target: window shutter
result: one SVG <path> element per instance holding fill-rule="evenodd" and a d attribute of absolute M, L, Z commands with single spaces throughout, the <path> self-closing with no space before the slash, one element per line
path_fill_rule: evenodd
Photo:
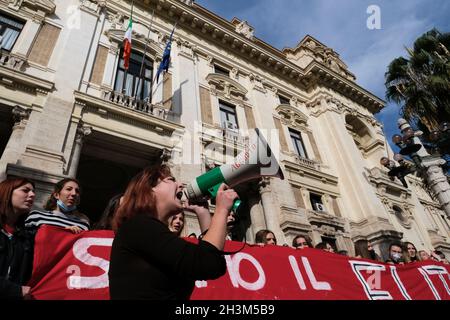
<path fill-rule="evenodd" d="M 108 52 L 108 48 L 99 45 L 94 63 L 93 69 L 90 82 L 97 84 L 97 85 L 101 85 L 102 83 Z"/>
<path fill-rule="evenodd" d="M 314 154 L 317 161 L 322 162 L 319 150 L 316 143 L 315 139 L 312 132 L 308 131 L 307 130 L 307 134 L 310 142 L 313 149 Z"/>
<path fill-rule="evenodd" d="M 252 129 L 256 128 L 256 125 L 254 115 L 252 110 L 250 107 L 246 107 L 245 105 L 244 110 L 245 108 L 245 114 L 247 122 L 248 129 Z"/>
<path fill-rule="evenodd" d="M 280 119 L 274 117 L 274 120 L 276 128 L 279 132 L 279 137 L 282 151 L 287 151 L 289 150 L 288 147 L 284 133 L 282 125 Z"/>
<path fill-rule="evenodd" d="M 47 66 L 52 54 L 61 30 L 55 26 L 45 23 L 40 30 L 29 55 L 29 61 L 45 66 Z"/>
<path fill-rule="evenodd" d="M 339 207 L 337 200 L 337 198 L 333 197 L 332 196 L 333 202 L 333 208 L 336 216 L 341 217 L 342 217 Z"/>
<path fill-rule="evenodd" d="M 301 193 L 301 189 L 300 188 L 296 186 L 292 186 L 296 203 L 299 208 L 305 208 L 305 206 L 303 198 Z"/>
<path fill-rule="evenodd" d="M 172 106 L 172 74 L 165 72 L 163 78 L 163 104 L 165 109 L 170 110 Z"/>
<path fill-rule="evenodd" d="M 212 110 L 210 93 L 208 89 L 201 87 L 200 88 L 200 95 L 201 113 L 201 117 L 203 122 L 207 123 L 212 125 L 213 123 Z"/>

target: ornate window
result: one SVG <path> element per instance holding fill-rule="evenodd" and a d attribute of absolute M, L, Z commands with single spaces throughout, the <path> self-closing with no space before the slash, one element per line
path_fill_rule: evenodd
<path fill-rule="evenodd" d="M 290 101 L 287 97 L 280 95 L 278 95 L 279 100 L 280 104 L 290 105 Z"/>
<path fill-rule="evenodd" d="M 0 12 L 0 48 L 7 51 L 11 51 L 24 26 L 24 23 L 7 16 Z"/>
<path fill-rule="evenodd" d="M 216 64 L 214 64 L 214 73 L 219 74 L 221 74 L 229 77 L 230 75 L 230 71 Z"/>
<path fill-rule="evenodd" d="M 238 125 L 236 112 L 236 108 L 233 106 L 224 102 L 219 100 L 219 107 L 221 124 L 222 128 L 232 130 L 236 130 L 239 128 Z"/>
<path fill-rule="evenodd" d="M 153 73 L 153 61 L 152 61 L 146 57 L 143 64 L 143 55 L 132 51 L 129 64 L 129 68 L 126 72 L 124 68 L 123 52 L 121 52 L 115 84 L 114 88 L 116 92 L 121 92 L 128 96 L 136 96 L 138 99 L 151 101 L 151 89 Z M 141 66 L 142 68 L 142 74 L 141 71 Z"/>
<path fill-rule="evenodd" d="M 297 131 L 290 128 L 289 127 L 289 131 L 292 143 L 294 147 L 296 154 L 303 158 L 308 158 L 301 134 L 301 133 Z"/>

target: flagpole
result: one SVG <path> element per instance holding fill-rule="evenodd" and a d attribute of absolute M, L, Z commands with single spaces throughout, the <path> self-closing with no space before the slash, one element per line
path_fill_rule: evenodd
<path fill-rule="evenodd" d="M 126 83 L 128 72 L 128 68 L 129 67 L 125 68 L 124 77 L 122 85 L 122 94 L 125 94 L 126 90 L 125 85 L 126 87 Z M 131 9 L 130 20 L 132 21 L 134 6 L 134 0 L 132 0 L 131 3 Z M 124 49 L 125 51 L 125 48 Z M 125 61 L 124 62 L 125 64 Z"/>
<path fill-rule="evenodd" d="M 173 36 L 175 30 L 180 19 L 178 19 L 175 23 L 173 29 L 171 33 L 171 36 L 169 37 L 169 41 L 171 41 L 171 39 Z M 151 88 L 153 87 L 153 83 L 154 83 L 158 75 L 158 69 L 156 75 L 152 78 L 151 83 Z M 155 93 L 156 93 L 157 85 L 154 91 L 152 91 L 152 98 Z M 160 64 L 163 62 L 162 60 Z"/>
<path fill-rule="evenodd" d="M 148 33 L 147 40 L 145 43 L 144 52 L 141 64 L 139 76 L 136 89 L 135 91 L 134 98 L 137 99 L 138 88 L 139 88 L 141 77 L 144 75 L 142 75 L 144 67 L 148 45 L 149 40 L 151 32 L 153 21 L 154 16 L 154 12 L 155 10 L 153 9 L 151 18 L 150 25 Z M 152 89 L 150 85 L 150 95 L 152 90 Z M 145 85 L 145 80 L 144 83 Z"/>

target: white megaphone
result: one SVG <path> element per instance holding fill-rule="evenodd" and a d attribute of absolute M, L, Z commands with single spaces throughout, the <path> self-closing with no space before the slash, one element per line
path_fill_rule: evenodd
<path fill-rule="evenodd" d="M 186 195 L 191 203 L 202 201 L 206 198 L 215 198 L 219 187 L 223 182 L 232 188 L 244 182 L 266 176 L 278 177 L 283 180 L 284 176 L 279 164 L 266 141 L 257 128 L 252 133 L 249 142 L 245 146 L 243 151 L 234 158 L 232 164 L 225 164 L 209 171 L 193 180 L 186 188 Z M 235 200 L 232 210 L 236 212 L 241 202 L 240 200 Z"/>

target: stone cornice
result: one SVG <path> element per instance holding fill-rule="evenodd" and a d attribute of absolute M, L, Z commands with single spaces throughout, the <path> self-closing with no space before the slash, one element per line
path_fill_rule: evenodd
<path fill-rule="evenodd" d="M 338 178 L 334 176 L 318 170 L 316 170 L 308 166 L 307 166 L 287 160 L 281 160 L 282 163 L 287 171 L 291 172 L 297 175 L 319 181 L 324 184 L 336 187 L 338 183 Z M 295 182 L 298 179 L 289 179 Z M 338 195 L 337 193 L 332 195 Z"/>
<path fill-rule="evenodd" d="M 0 82 L 4 84 L 8 83 L 8 86 L 17 87 L 17 86 L 22 87 L 28 91 L 35 91 L 37 90 L 44 93 L 47 93 L 53 90 L 54 86 L 54 83 L 46 80 L 41 79 L 37 77 L 29 75 L 23 72 L 2 66 L 0 66 Z"/>
<path fill-rule="evenodd" d="M 184 29 L 221 46 L 250 61 L 291 82 L 295 85 L 307 90 L 319 84 L 331 87 L 346 96 L 354 100 L 365 107 L 373 113 L 379 112 L 385 103 L 344 76 L 335 72 L 323 64 L 316 61 L 311 62 L 304 70 L 287 59 L 285 54 L 262 41 L 254 37 L 250 39 L 236 31 L 236 25 L 227 21 L 202 7 L 196 4 L 190 6 L 178 0 L 141 0 L 147 2 L 147 9 L 151 3 L 156 7 L 156 13 L 173 24 L 178 20 L 178 29 Z"/>
<path fill-rule="evenodd" d="M 226 76 L 221 74 L 211 73 L 206 77 L 206 80 L 213 90 L 219 90 L 223 92 L 225 97 L 229 98 L 233 95 L 240 96 L 243 100 L 248 92 L 247 89 L 237 82 Z"/>
<path fill-rule="evenodd" d="M 9 4 L 8 7 L 12 9 L 17 11 L 26 8 L 30 11 L 38 13 L 42 12 L 45 15 L 53 14 L 55 12 L 56 6 L 53 0 L 8 0 Z"/>
<path fill-rule="evenodd" d="M 361 119 L 363 119 L 373 126 L 377 126 L 379 124 L 375 117 L 372 115 L 362 113 L 361 111 L 355 108 L 348 105 L 329 93 L 324 92 L 320 92 L 312 96 L 310 101 L 306 103 L 306 106 L 311 109 L 311 115 L 317 117 L 323 113 L 327 111 L 334 111 L 340 114 L 347 113 L 356 116 Z"/>
<path fill-rule="evenodd" d="M 308 118 L 305 114 L 304 114 L 297 108 L 290 105 L 285 104 L 281 104 L 276 108 L 276 112 L 281 116 L 281 119 L 283 123 L 292 127 L 296 127 L 307 126 Z"/>
<path fill-rule="evenodd" d="M 104 33 L 112 43 L 113 42 L 120 44 L 123 42 L 125 31 L 117 29 L 112 29 L 114 30 L 109 30 Z M 157 58 L 161 59 L 163 54 L 163 50 L 154 40 L 150 39 L 147 44 L 147 53 L 155 55 Z M 140 48 L 144 50 L 146 44 L 145 43 L 146 38 L 144 35 L 134 32 L 132 33 L 133 49 Z"/>

